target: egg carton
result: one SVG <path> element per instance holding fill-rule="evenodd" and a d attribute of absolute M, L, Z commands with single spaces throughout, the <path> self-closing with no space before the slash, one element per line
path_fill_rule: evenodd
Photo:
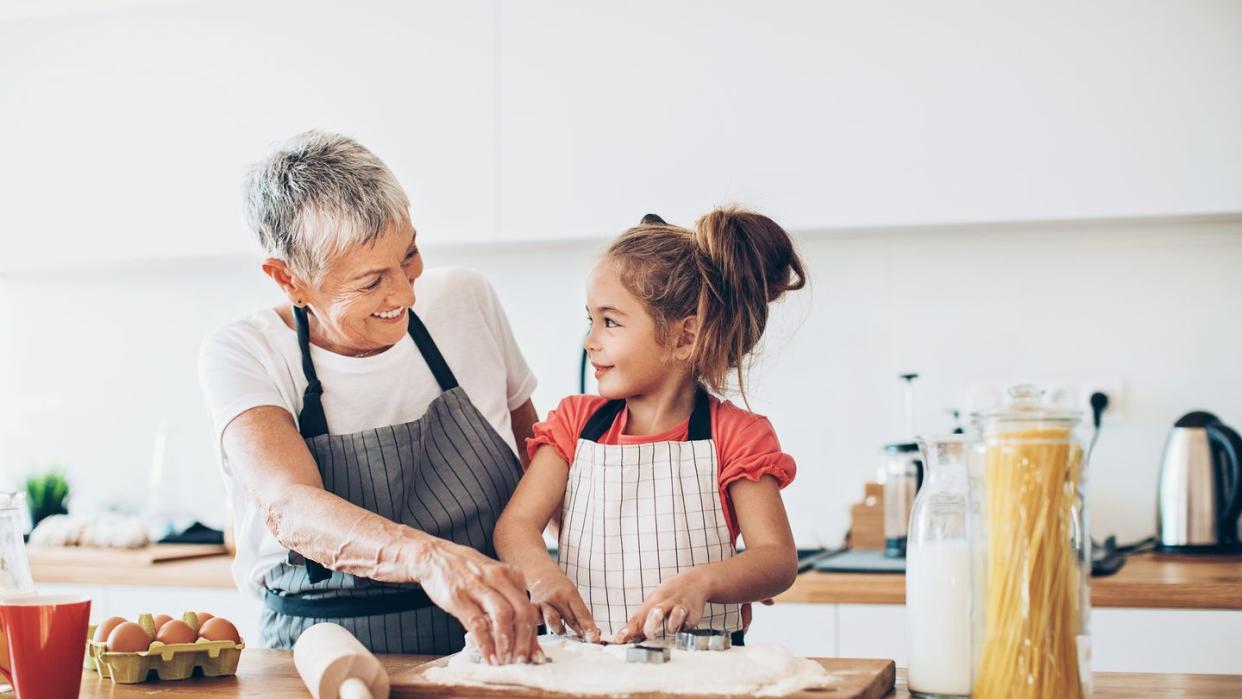
<path fill-rule="evenodd" d="M 165 644 L 154 640 L 146 651 L 128 652 L 113 652 L 107 650 L 106 642 L 92 641 L 95 625 L 89 625 L 84 667 L 98 672 L 101 677 L 112 679 L 115 683 L 132 684 L 147 681 L 153 671 L 162 680 L 183 680 L 194 676 L 196 668 L 201 668 L 202 675 L 209 677 L 234 675 L 236 672 L 244 642 L 196 640 L 192 643 Z M 141 614 L 137 623 L 150 631 L 154 629 L 152 614 Z M 187 612 L 182 619 L 193 628 L 198 628 L 197 617 L 193 612 Z"/>

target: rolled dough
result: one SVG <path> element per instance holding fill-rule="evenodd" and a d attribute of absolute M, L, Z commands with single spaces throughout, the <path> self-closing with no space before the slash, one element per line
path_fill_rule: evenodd
<path fill-rule="evenodd" d="M 833 683 L 832 675 L 816 662 L 796 656 L 781 646 L 773 644 L 754 644 L 723 651 L 684 651 L 673 649 L 670 661 L 663 664 L 636 664 L 626 663 L 626 645 L 596 645 L 556 636 L 544 636 L 539 639 L 542 649 L 553 661 L 542 665 L 521 665 L 491 666 L 472 661 L 468 650 L 452 656 L 446 665 L 428 669 L 423 676 L 427 681 L 443 684 L 481 684 L 516 685 L 544 691 L 583 694 L 617 695 L 646 692 L 693 695 L 747 694 L 758 696 L 781 696 L 809 688 L 827 686 Z"/>

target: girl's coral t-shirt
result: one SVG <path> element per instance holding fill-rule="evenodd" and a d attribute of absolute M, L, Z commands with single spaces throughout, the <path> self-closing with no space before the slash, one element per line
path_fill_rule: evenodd
<path fill-rule="evenodd" d="M 781 451 L 779 441 L 768 419 L 711 396 L 710 402 L 712 438 L 716 447 L 719 467 L 717 478 L 721 502 L 732 541 L 736 545 L 739 529 L 728 489 L 731 484 L 741 479 L 757 481 L 764 476 L 772 476 L 782 489 L 792 481 L 797 470 L 793 457 Z M 534 425 L 533 437 L 526 439 L 526 447 L 531 459 L 542 445 L 550 445 L 570 465 L 581 430 L 596 411 L 607 403 L 608 399 L 593 395 L 573 395 L 564 398 L 545 420 Z M 599 440 L 600 445 L 626 445 L 688 440 L 689 418 L 667 431 L 657 434 L 636 436 L 624 434 L 628 416 L 628 409 L 620 412 L 609 429 Z"/>

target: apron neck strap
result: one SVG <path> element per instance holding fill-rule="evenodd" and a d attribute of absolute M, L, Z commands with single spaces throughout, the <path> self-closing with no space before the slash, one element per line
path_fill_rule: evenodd
<path fill-rule="evenodd" d="M 595 411 L 581 430 L 579 437 L 592 442 L 598 441 L 608 430 L 626 404 L 625 400 L 610 400 Z M 695 441 L 711 439 L 710 399 L 706 391 L 700 386 L 696 393 L 688 427 L 688 441 Z"/>
<path fill-rule="evenodd" d="M 303 372 L 308 383 L 303 395 L 303 406 L 298 418 L 299 430 L 302 436 L 307 439 L 328 433 L 328 427 L 322 404 L 323 387 L 318 378 L 311 358 L 308 315 L 306 308 L 294 306 L 293 311 Z M 408 333 L 415 343 L 442 391 L 449 391 L 459 385 L 453 373 L 431 337 L 426 327 L 411 308 L 409 312 Z"/>
<path fill-rule="evenodd" d="M 408 332 L 418 348 L 422 356 L 427 363 L 442 391 L 447 391 L 451 390 L 459 385 L 457 380 L 422 321 L 415 313 L 411 307 L 408 311 L 409 318 Z"/>
<path fill-rule="evenodd" d="M 298 425 L 301 436 L 306 439 L 328 433 L 326 418 L 322 405 L 322 385 L 313 366 L 310 352 L 308 314 L 306 308 L 294 306 L 293 309 L 303 372 L 308 383 L 303 395 L 303 405 L 298 418 Z"/>

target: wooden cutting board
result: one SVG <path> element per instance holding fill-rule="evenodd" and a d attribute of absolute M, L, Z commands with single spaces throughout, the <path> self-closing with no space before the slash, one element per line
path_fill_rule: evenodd
<path fill-rule="evenodd" d="M 88 547 L 45 547 L 31 546 L 26 549 L 28 558 L 32 565 L 65 566 L 147 567 L 163 562 L 223 554 L 227 552 L 223 545 L 205 544 L 152 544 L 141 548 L 131 549 L 119 549 Z"/>
<path fill-rule="evenodd" d="M 833 686 L 784 695 L 793 699 L 879 699 L 886 696 L 893 690 L 896 676 L 895 663 L 891 660 L 867 659 L 813 658 L 835 676 L 837 681 Z M 469 685 L 449 685 L 433 683 L 424 678 L 423 674 L 427 669 L 445 664 L 448 658 L 443 658 L 391 676 L 391 698 L 396 699 L 431 697 L 480 697 L 502 699 L 528 699 L 539 698 L 558 699 L 577 695 L 518 687 Z M 612 696 L 628 699 L 676 699 L 706 695 L 660 693 L 638 693 Z M 599 698 L 606 695 L 581 695 Z M 746 697 L 750 695 L 742 694 L 735 696 Z"/>

